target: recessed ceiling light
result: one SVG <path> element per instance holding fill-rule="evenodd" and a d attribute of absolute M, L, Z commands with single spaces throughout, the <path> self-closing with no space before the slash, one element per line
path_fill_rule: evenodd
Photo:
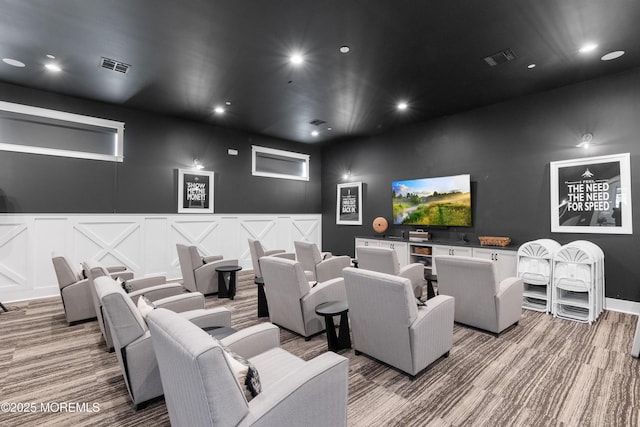
<path fill-rule="evenodd" d="M 598 44 L 592 43 L 588 43 L 584 45 L 579 49 L 580 54 L 581 53 L 588 53 L 594 51 L 598 46 Z"/>
<path fill-rule="evenodd" d="M 7 64 L 15 67 L 19 67 L 21 68 L 26 66 L 24 63 L 15 59 L 9 58 L 3 58 L 2 61 Z"/>
<path fill-rule="evenodd" d="M 328 131 L 332 131 L 332 127 L 328 127 L 327 129 Z"/>
<path fill-rule="evenodd" d="M 230 106 L 231 105 L 231 101 L 227 101 L 226 100 L 225 105 Z"/>
<path fill-rule="evenodd" d="M 55 59 L 56 57 L 54 55 L 50 54 L 46 54 L 46 57 L 50 59 Z"/>
<path fill-rule="evenodd" d="M 320 133 L 316 130 L 313 130 L 311 133 L 312 136 L 317 137 L 319 134 Z"/>
<path fill-rule="evenodd" d="M 407 109 L 408 108 L 408 104 L 405 102 L 399 102 L 397 106 L 397 109 L 402 111 Z"/>
<path fill-rule="evenodd" d="M 303 63 L 304 62 L 304 58 L 302 54 L 299 53 L 295 53 L 290 56 L 290 62 L 295 65 L 299 65 Z"/>
<path fill-rule="evenodd" d="M 220 106 L 217 106 L 214 108 L 214 112 L 217 114 L 223 114 L 225 111 L 224 107 Z"/>
<path fill-rule="evenodd" d="M 528 69 L 532 69 L 536 67 L 536 64 L 534 63 L 530 64 L 527 66 Z"/>
<path fill-rule="evenodd" d="M 57 64 L 53 63 L 48 63 L 44 66 L 50 71 L 55 72 L 59 72 L 62 70 Z"/>
<path fill-rule="evenodd" d="M 601 60 L 606 61 L 613 60 L 618 58 L 625 54 L 625 52 L 620 50 L 618 51 L 609 52 L 601 57 Z"/>
<path fill-rule="evenodd" d="M 349 53 L 350 51 L 350 47 L 345 45 L 339 48 L 340 53 L 345 54 Z"/>

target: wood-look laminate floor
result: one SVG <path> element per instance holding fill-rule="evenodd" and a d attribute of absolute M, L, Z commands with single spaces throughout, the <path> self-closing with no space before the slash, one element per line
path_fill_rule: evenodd
<path fill-rule="evenodd" d="M 348 423 L 353 426 L 640 426 L 640 362 L 629 355 L 637 316 L 607 311 L 592 325 L 557 319 L 547 314 L 524 310 L 520 324 L 498 337 L 459 325 L 454 326 L 454 344 L 449 357 L 440 359 L 412 381 L 407 375 L 351 350 L 340 352 L 350 360 Z M 132 406 L 114 353 L 106 352 L 96 320 L 67 326 L 59 297 L 7 304 L 12 310 L 0 316 L 0 426 L 98 426 L 169 426 L 165 402 L 160 398 L 137 412 Z M 207 297 L 207 307 L 225 305 L 232 309 L 232 326 L 241 328 L 263 321 L 256 316 L 256 289 L 249 270 L 239 274 L 238 293 L 234 301 Z M 307 360 L 326 351 L 326 339 L 323 333 L 308 341 L 283 329 L 281 335 L 282 347 Z"/>

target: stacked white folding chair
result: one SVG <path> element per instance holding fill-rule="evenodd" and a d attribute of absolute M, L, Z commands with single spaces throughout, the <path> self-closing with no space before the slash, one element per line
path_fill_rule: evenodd
<path fill-rule="evenodd" d="M 555 254 L 553 261 L 553 315 L 558 317 L 590 324 L 598 318 L 604 307 L 604 253 L 598 246 L 591 242 L 582 240 L 578 240 L 565 245 Z"/>
<path fill-rule="evenodd" d="M 551 239 L 538 239 L 533 241 L 527 242 L 521 245 L 518 251 L 517 276 L 523 279 L 524 284 L 522 308 L 549 313 L 552 311 L 552 299 L 553 255 L 562 247 L 559 243 Z"/>

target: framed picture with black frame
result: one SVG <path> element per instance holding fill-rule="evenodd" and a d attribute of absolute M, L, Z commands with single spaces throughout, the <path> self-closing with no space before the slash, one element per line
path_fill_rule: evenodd
<path fill-rule="evenodd" d="M 337 185 L 337 197 L 336 220 L 336 224 L 341 225 L 362 225 L 362 182 L 356 182 L 354 183 L 343 183 Z"/>
<path fill-rule="evenodd" d="M 178 169 L 178 213 L 214 213 L 214 172 L 210 171 L 199 171 L 183 169 Z"/>
<path fill-rule="evenodd" d="M 630 153 L 619 154 L 550 162 L 551 232 L 617 234 L 632 234 L 632 216 L 630 162 Z"/>

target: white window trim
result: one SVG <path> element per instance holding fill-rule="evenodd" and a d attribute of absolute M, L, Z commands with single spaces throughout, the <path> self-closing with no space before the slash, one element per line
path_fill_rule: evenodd
<path fill-rule="evenodd" d="M 0 142 L 0 150 L 57 156 L 119 162 L 123 162 L 124 132 L 124 123 L 110 120 L 42 108 L 2 101 L 0 101 L 0 111 L 5 111 L 32 116 L 53 119 L 73 123 L 95 126 L 113 132 L 114 136 L 114 155 L 59 149 Z"/>
<path fill-rule="evenodd" d="M 298 180 L 309 181 L 310 171 L 310 155 L 275 149 L 252 145 L 252 176 L 259 176 L 276 178 Z M 256 168 L 256 153 L 261 153 L 272 154 L 284 157 L 290 157 L 288 158 L 303 160 L 305 168 L 305 176 L 282 174 L 257 171 Z"/>

